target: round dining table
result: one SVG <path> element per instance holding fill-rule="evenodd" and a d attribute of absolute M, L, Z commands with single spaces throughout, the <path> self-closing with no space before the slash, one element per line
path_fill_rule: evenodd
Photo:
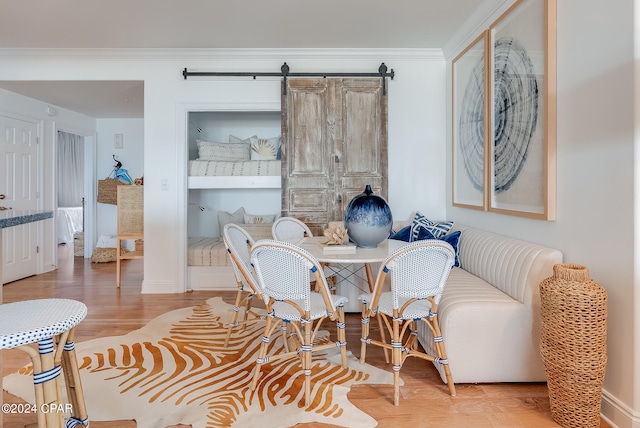
<path fill-rule="evenodd" d="M 342 279 L 350 282 L 354 285 L 357 285 L 349 279 L 353 277 L 353 269 L 350 274 L 344 274 L 340 275 L 340 271 L 336 266 L 344 267 L 351 265 L 363 265 L 366 274 L 366 278 L 369 288 L 369 292 L 373 291 L 376 279 L 373 274 L 372 264 L 382 262 L 393 252 L 407 242 L 390 239 L 385 240 L 375 248 L 364 248 L 358 247 L 351 243 L 346 245 L 353 252 L 339 252 L 338 249 L 326 247 L 332 247 L 325 244 L 327 238 L 323 236 L 317 236 L 315 237 L 306 237 L 297 243 L 297 245 L 309 252 L 320 262 L 331 266 L 335 266 L 334 270 Z"/>

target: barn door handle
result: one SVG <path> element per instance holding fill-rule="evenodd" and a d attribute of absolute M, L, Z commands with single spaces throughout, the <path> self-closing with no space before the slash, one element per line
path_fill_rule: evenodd
<path fill-rule="evenodd" d="M 337 198 L 337 203 L 342 203 L 342 197 L 340 194 Z"/>
<path fill-rule="evenodd" d="M 0 194 L 0 200 L 2 200 L 6 198 L 6 195 L 4 194 Z"/>

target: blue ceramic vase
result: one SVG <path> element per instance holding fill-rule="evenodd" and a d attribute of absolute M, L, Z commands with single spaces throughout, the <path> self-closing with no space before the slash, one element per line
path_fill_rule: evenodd
<path fill-rule="evenodd" d="M 392 228 L 392 214 L 389 206 L 384 198 L 373 193 L 370 185 L 366 185 L 365 192 L 356 196 L 350 201 L 345 211 L 344 218 L 344 223 L 348 233 L 349 238 L 359 247 L 364 248 L 375 248 L 383 241 L 388 238 Z"/>

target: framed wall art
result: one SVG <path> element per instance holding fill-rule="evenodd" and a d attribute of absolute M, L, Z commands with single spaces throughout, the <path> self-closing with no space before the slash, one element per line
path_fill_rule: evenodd
<path fill-rule="evenodd" d="M 488 29 L 490 66 L 489 81 L 490 103 L 488 119 L 485 123 L 489 128 L 489 190 L 488 211 L 547 220 L 555 220 L 555 180 L 556 96 L 556 7 L 555 0 L 518 0 Z"/>
<path fill-rule="evenodd" d="M 489 135 L 485 122 L 488 116 L 488 80 L 487 76 L 488 64 L 488 34 L 486 30 L 455 58 L 452 63 L 452 86 L 453 90 L 452 115 L 452 141 L 453 205 L 462 207 L 485 210 L 487 206 L 488 194 L 486 185 L 488 168 L 487 161 Z"/>

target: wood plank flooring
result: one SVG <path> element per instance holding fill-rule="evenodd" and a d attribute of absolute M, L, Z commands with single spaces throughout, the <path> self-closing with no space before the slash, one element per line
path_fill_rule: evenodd
<path fill-rule="evenodd" d="M 451 397 L 433 365 L 415 358 L 407 360 L 400 373 L 405 383 L 401 390 L 400 406 L 393 406 L 393 389 L 391 385 L 364 385 L 353 387 L 348 397 L 356 406 L 377 420 L 380 428 L 406 426 L 418 427 L 475 428 L 560 427 L 551 419 L 546 385 L 542 383 L 520 384 L 456 384 L 457 396 Z M 88 316 L 76 329 L 76 342 L 102 336 L 120 335 L 141 327 L 157 316 L 171 310 L 196 305 L 213 296 L 220 296 L 231 304 L 236 293 L 203 291 L 173 295 L 140 295 L 142 276 L 142 259 L 123 262 L 122 286 L 119 292 L 115 286 L 115 263 L 92 264 L 87 260 L 73 256 L 72 247 L 61 246 L 58 270 L 4 285 L 3 294 L 4 302 L 41 298 L 69 298 L 84 302 L 89 307 Z M 358 314 L 349 314 L 346 322 L 348 348 L 356 355 L 360 355 L 360 318 Z M 17 350 L 5 350 L 2 376 L 8 375 L 29 362 L 27 355 Z M 4 414 L 4 428 L 20 428 L 36 422 L 34 415 Z M 390 366 L 385 364 L 382 351 L 376 347 L 368 347 L 367 363 L 390 370 Z M 92 428 L 136 428 L 135 421 L 112 421 L 108 422 L 91 422 Z M 20 399 L 3 391 L 3 403 L 22 402 Z M 328 426 L 316 423 L 299 425 L 299 427 L 314 428 Z M 600 428 L 611 428 L 603 421 Z M 372 331 L 378 326 L 372 323 Z"/>

